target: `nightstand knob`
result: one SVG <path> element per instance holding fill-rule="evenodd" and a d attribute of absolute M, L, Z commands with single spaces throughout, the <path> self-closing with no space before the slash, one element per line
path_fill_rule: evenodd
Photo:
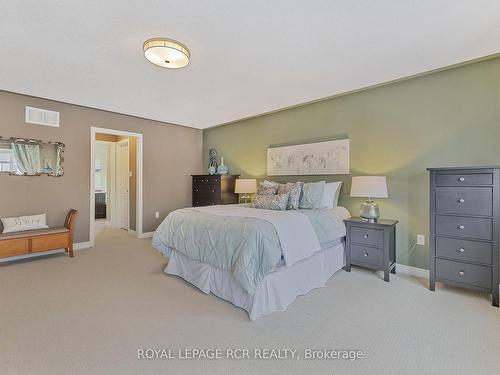
<path fill-rule="evenodd" d="M 460 203 L 464 203 L 466 201 L 462 198 L 461 198 L 457 201 Z"/>
<path fill-rule="evenodd" d="M 368 257 L 368 253 L 364 253 L 364 256 L 367 257 Z"/>
<path fill-rule="evenodd" d="M 461 276 L 464 276 L 465 274 L 466 273 L 462 270 L 461 270 L 457 273 Z"/>
<path fill-rule="evenodd" d="M 366 234 L 363 236 L 366 240 L 368 238 L 368 234 Z"/>
<path fill-rule="evenodd" d="M 460 177 L 459 180 L 460 182 L 464 182 L 465 180 L 465 178 L 464 177 Z"/>
<path fill-rule="evenodd" d="M 461 225 L 457 227 L 459 228 L 457 229 L 462 230 L 466 228 L 462 225 Z"/>
<path fill-rule="evenodd" d="M 464 248 L 460 248 L 459 251 L 460 253 L 464 253 L 465 251 L 465 249 Z"/>

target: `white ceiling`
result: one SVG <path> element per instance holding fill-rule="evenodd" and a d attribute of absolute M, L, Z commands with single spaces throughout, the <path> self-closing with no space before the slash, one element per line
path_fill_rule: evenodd
<path fill-rule="evenodd" d="M 198 128 L 205 128 L 396 79 L 499 52 L 500 48 L 500 0 L 309 0 L 210 0 L 165 0 L 25 1 L 0 0 L 0 89 L 16 92 Z M 142 42 L 157 35 L 177 39 L 190 47 L 192 60 L 186 69 L 170 70 L 154 66 L 143 57 Z"/>

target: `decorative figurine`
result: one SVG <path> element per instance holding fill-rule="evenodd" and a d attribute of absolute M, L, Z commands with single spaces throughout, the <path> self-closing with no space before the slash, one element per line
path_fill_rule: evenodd
<path fill-rule="evenodd" d="M 208 172 L 211 176 L 212 175 L 216 174 L 218 165 L 216 157 L 217 157 L 217 150 L 215 149 L 210 149 L 209 154 L 209 165 Z"/>

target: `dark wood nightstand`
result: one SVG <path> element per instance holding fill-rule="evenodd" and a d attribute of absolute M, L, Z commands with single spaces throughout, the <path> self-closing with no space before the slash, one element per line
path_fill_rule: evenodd
<path fill-rule="evenodd" d="M 396 268 L 395 229 L 398 221 L 394 220 L 386 220 L 380 219 L 374 223 L 365 221 L 358 217 L 354 217 L 344 220 L 346 227 L 346 265 L 345 270 L 351 272 L 351 265 L 356 265 L 372 269 L 384 271 L 384 280 L 389 283 L 389 273 L 396 273 Z"/>

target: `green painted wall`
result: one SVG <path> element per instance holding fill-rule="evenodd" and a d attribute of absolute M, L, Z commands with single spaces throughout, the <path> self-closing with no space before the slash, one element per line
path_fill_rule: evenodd
<path fill-rule="evenodd" d="M 208 163 L 208 149 L 215 148 L 224 157 L 231 172 L 238 172 L 244 177 L 266 177 L 266 150 L 271 145 L 292 144 L 349 137 L 351 141 L 351 175 L 384 175 L 388 177 L 389 199 L 379 199 L 383 218 L 399 219 L 397 238 L 398 263 L 428 269 L 428 246 L 416 246 L 416 234 L 425 234 L 428 241 L 428 178 L 427 167 L 500 164 L 500 57 L 379 87 L 206 130 L 203 135 L 204 165 Z M 326 180 L 344 180 L 340 202 L 356 216 L 361 200 L 349 198 L 350 176 L 327 176 Z M 326 179 L 320 176 L 306 177 L 272 178 L 277 181 L 307 180 L 312 181 Z"/>

